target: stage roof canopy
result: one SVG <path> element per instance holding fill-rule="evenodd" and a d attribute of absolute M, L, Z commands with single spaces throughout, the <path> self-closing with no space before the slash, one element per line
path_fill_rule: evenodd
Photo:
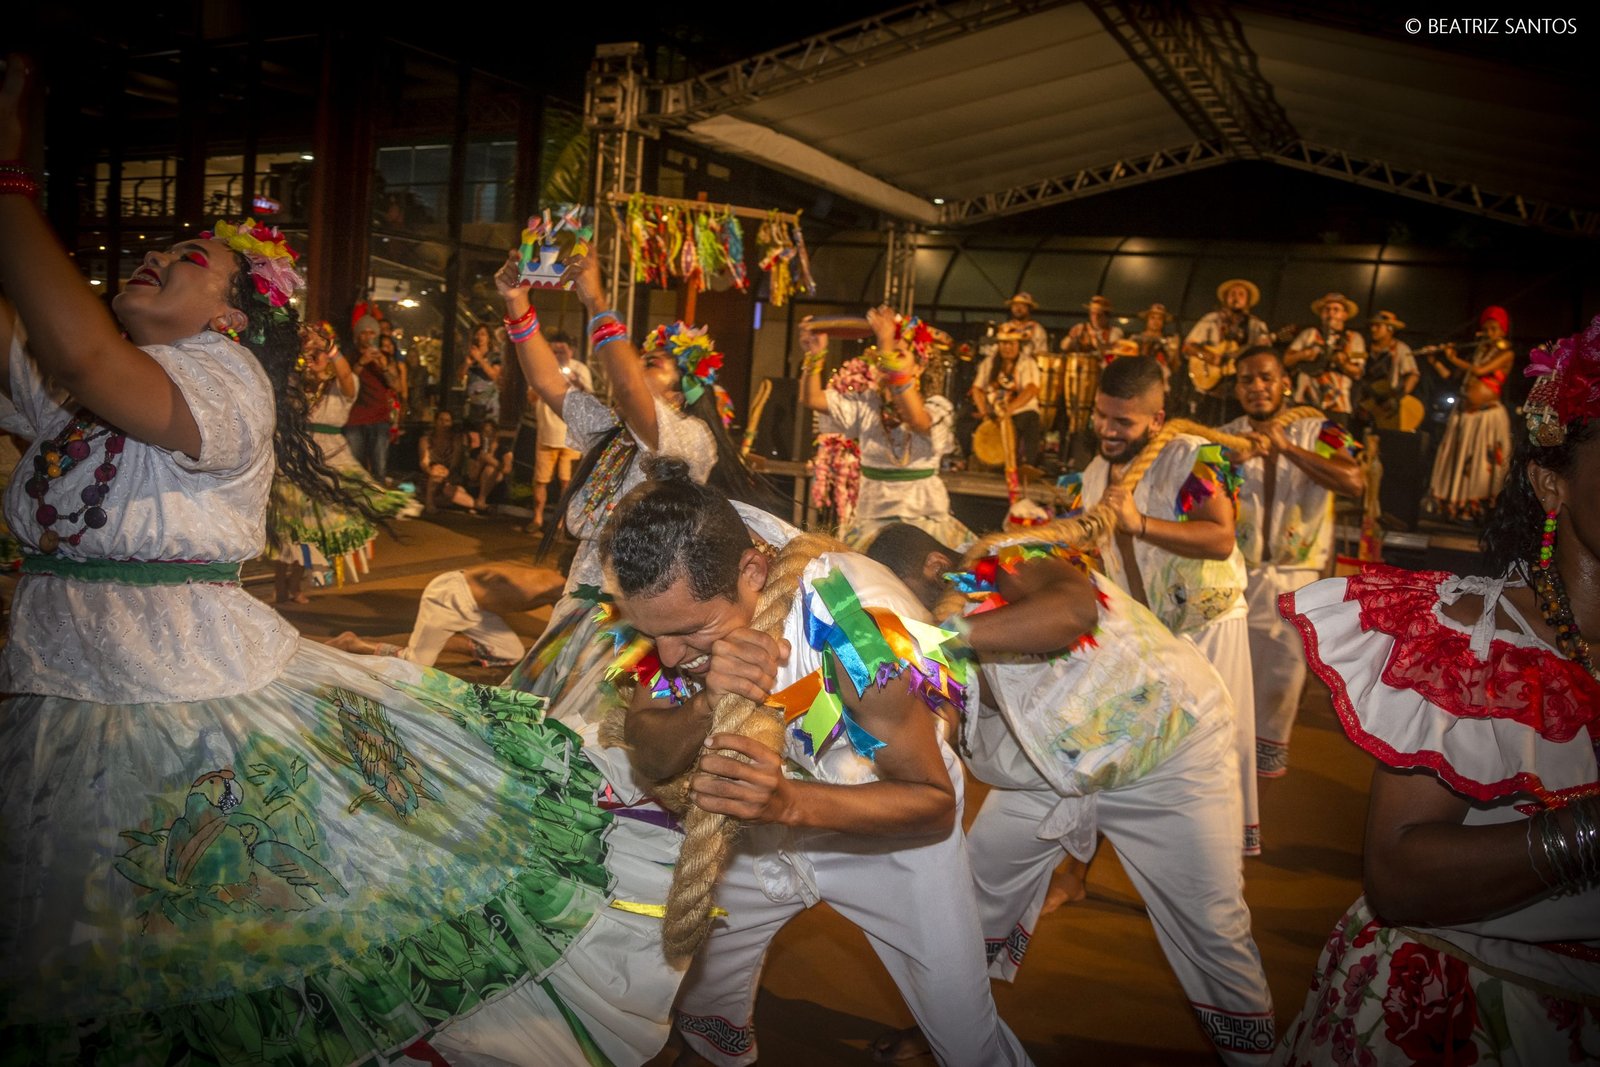
<path fill-rule="evenodd" d="M 648 123 L 814 182 L 901 219 L 927 225 L 955 225 L 1006 215 L 1241 159 L 1264 160 L 1548 231 L 1592 236 L 1600 232 L 1600 121 L 1585 71 L 1529 61 L 1538 48 L 1525 33 L 1497 52 L 1494 39 L 1478 36 L 1470 46 L 1423 29 L 1408 36 L 1404 15 L 1355 14 L 1335 2 L 1294 16 L 1241 5 L 1116 3 L 1099 0 L 950 0 L 914 4 L 685 80 L 651 87 L 642 117 Z"/>

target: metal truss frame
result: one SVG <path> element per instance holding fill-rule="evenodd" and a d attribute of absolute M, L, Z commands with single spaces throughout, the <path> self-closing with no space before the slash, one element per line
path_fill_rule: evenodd
<path fill-rule="evenodd" d="M 1269 157 L 1273 162 L 1365 186 L 1502 221 L 1564 235 L 1590 237 L 1600 236 L 1600 211 L 1565 206 L 1518 194 L 1488 190 L 1473 182 L 1444 178 L 1423 168 L 1407 167 L 1378 159 L 1356 157 L 1343 150 L 1300 140 Z"/>
<path fill-rule="evenodd" d="M 1237 158 L 1258 158 L 1299 138 L 1268 82 L 1258 72 L 1255 59 L 1234 16 L 1223 6 L 1207 3 L 1180 4 L 1161 0 L 1086 0 L 1090 9 L 1201 140 L 1222 142 Z"/>
<path fill-rule="evenodd" d="M 943 206 L 941 220 L 944 224 L 963 224 L 1027 211 L 1173 175 L 1203 169 L 1237 158 L 1220 142 L 1202 140 L 1183 146 L 1116 160 L 1109 163 L 1084 168 L 1072 173 L 947 203 Z"/>
<path fill-rule="evenodd" d="M 918 228 L 916 224 L 890 221 L 887 227 L 887 243 L 883 262 L 884 270 L 883 303 L 903 315 L 912 315 L 915 298 L 915 256 L 918 245 Z"/>
<path fill-rule="evenodd" d="M 1016 20 L 1069 2 L 1065 0 L 923 0 L 684 80 L 652 88 L 650 119 L 663 124 L 684 125 L 741 107 L 770 94 L 844 74 L 891 57 Z"/>

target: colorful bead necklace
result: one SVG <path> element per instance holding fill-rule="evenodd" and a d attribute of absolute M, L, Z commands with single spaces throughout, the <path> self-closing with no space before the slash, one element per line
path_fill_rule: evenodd
<path fill-rule="evenodd" d="M 99 529 L 107 523 L 108 517 L 102 506 L 109 492 L 109 486 L 118 471 L 114 458 L 122 453 L 126 442 L 125 434 L 105 424 L 92 414 L 79 413 L 55 436 L 41 443 L 33 458 L 34 472 L 25 484 L 26 494 L 37 502 L 35 517 L 42 528 L 37 547 L 45 554 L 55 554 L 63 540 L 74 547 L 79 544 L 86 529 Z M 79 492 L 82 507 L 65 515 L 45 500 L 52 483 L 90 457 L 92 442 L 104 439 L 104 460 L 94 471 L 94 479 Z M 78 530 L 64 537 L 52 527 L 61 520 L 80 525 Z"/>
<path fill-rule="evenodd" d="M 1557 646 L 1563 656 L 1579 665 L 1599 682 L 1600 672 L 1593 662 L 1589 645 L 1578 629 L 1562 579 L 1555 567 L 1543 568 L 1531 568 L 1532 584 L 1541 613 L 1545 621 L 1555 633 Z"/>

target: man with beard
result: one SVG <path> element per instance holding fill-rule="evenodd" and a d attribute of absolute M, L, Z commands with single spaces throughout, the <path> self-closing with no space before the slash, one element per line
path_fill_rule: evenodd
<path fill-rule="evenodd" d="M 1119 511 L 1116 531 L 1096 546 L 1106 575 L 1153 611 L 1176 635 L 1190 636 L 1218 671 L 1234 702 L 1244 820 L 1243 845 L 1246 855 L 1260 854 L 1260 842 L 1255 775 L 1254 710 L 1245 592 L 1246 566 L 1235 540 L 1234 498 L 1238 474 L 1219 446 L 1187 434 L 1171 439 L 1131 492 L 1121 478 L 1166 421 L 1160 364 L 1152 360 L 1123 358 L 1105 367 L 1095 399 L 1093 428 L 1098 441 L 1098 455 L 1081 474 L 1081 504 L 1090 508 L 1105 498 Z"/>
<path fill-rule="evenodd" d="M 942 736 L 940 713 L 948 700 L 961 700 L 963 670 L 942 650 L 952 636 L 927 624 L 924 609 L 886 568 L 691 481 L 681 460 L 651 460 L 650 478 L 621 500 L 601 536 L 606 574 L 627 655 L 617 665 L 636 679 L 622 734 L 636 782 L 661 783 L 693 770 L 681 872 L 706 861 L 706 853 L 690 856 L 699 809 L 743 822 L 714 897 L 727 914 L 711 928 L 679 995 L 676 1026 L 687 1046 L 675 1063 L 735 1067 L 758 1059 L 753 1009 L 767 948 L 784 923 L 822 900 L 867 935 L 942 1064 L 1027 1065 L 1031 1061 L 996 1012 L 980 947 L 981 932 L 961 826 L 963 777 L 960 763 Z M 781 753 L 742 733 L 713 732 L 718 705 L 731 696 L 784 708 Z M 769 612 L 783 621 L 777 629 L 756 628 Z"/>
<path fill-rule="evenodd" d="M 1250 312 L 1260 299 L 1260 289 L 1248 279 L 1237 278 L 1224 281 L 1216 291 L 1219 308 L 1201 317 L 1185 338 L 1183 350 L 1190 362 L 1189 372 L 1176 378 L 1175 396 L 1184 398 L 1178 405 L 1180 410 L 1188 410 L 1196 421 L 1213 426 L 1225 420 L 1231 393 L 1232 363 L 1239 351 L 1269 342 L 1270 332 L 1265 322 Z M 1208 374 L 1217 377 L 1216 384 L 1204 386 L 1194 378 Z"/>
<path fill-rule="evenodd" d="M 1308 328 L 1297 336 L 1284 356 L 1284 366 L 1297 372 L 1294 395 L 1297 402 L 1318 406 L 1342 425 L 1348 425 L 1355 408 L 1355 387 L 1361 382 L 1366 360 L 1366 345 L 1359 331 L 1348 329 L 1348 319 L 1359 311 L 1358 305 L 1341 293 L 1331 292 L 1310 303 L 1311 311 L 1319 317 L 1320 326 Z"/>
<path fill-rule="evenodd" d="M 1250 930 L 1237 837 L 1240 818 L 1231 703 L 1218 675 L 1190 641 L 1175 637 L 1144 607 L 1077 555 L 1024 529 L 990 545 L 987 555 L 968 562 L 915 527 L 895 524 L 879 534 L 867 554 L 890 568 L 931 611 L 950 611 L 949 603 L 936 608 L 951 579 L 966 601 L 961 623 L 982 675 L 981 701 L 969 698 L 962 730 L 968 772 L 993 785 L 966 837 L 992 978 L 1014 982 L 1048 898 L 1051 870 L 1065 854 L 1085 861 L 1104 832 L 1148 910 L 1158 941 L 1208 1037 L 1227 1064 L 1263 1064 L 1273 1046 L 1272 998 Z"/>
<path fill-rule="evenodd" d="M 1257 772 L 1262 777 L 1279 777 L 1287 771 L 1288 742 L 1307 670 L 1299 633 L 1278 614 L 1278 595 L 1302 588 L 1324 573 L 1333 547 L 1333 493 L 1358 499 L 1364 490 L 1363 476 L 1355 458 L 1360 446 L 1335 422 L 1306 417 L 1284 425 L 1277 420 L 1291 390 L 1287 372 L 1273 348 L 1249 349 L 1237 363 L 1236 396 L 1247 414 L 1221 428 L 1226 432 L 1255 439 L 1261 451 L 1244 464 L 1235 535 L 1248 569 L 1247 601 L 1250 651 L 1254 672 Z"/>

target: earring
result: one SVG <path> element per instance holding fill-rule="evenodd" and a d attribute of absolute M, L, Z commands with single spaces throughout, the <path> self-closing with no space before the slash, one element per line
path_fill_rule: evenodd
<path fill-rule="evenodd" d="M 1541 545 L 1539 550 L 1538 567 L 1545 572 L 1549 569 L 1553 555 L 1553 547 L 1556 539 L 1557 519 L 1558 511 L 1551 510 L 1546 513 L 1542 529 Z"/>

